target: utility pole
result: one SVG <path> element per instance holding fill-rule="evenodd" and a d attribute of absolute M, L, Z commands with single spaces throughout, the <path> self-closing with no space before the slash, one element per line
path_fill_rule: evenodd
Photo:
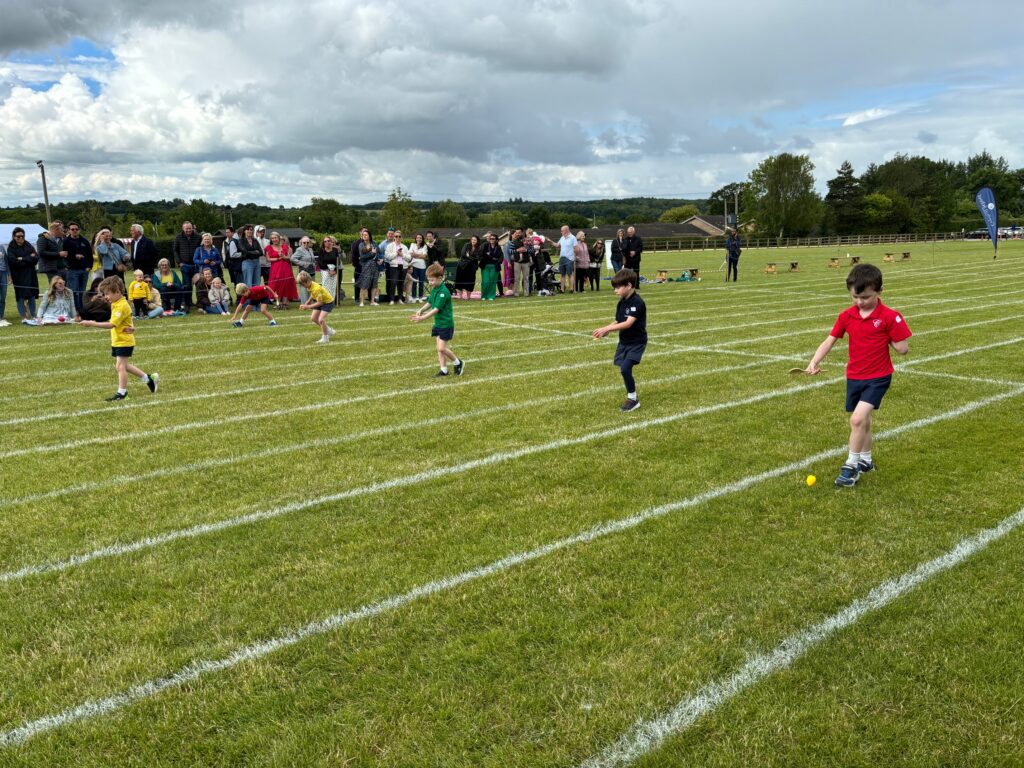
<path fill-rule="evenodd" d="M 41 172 L 45 206 L 46 220 L 47 227 L 49 227 L 50 222 L 52 221 L 51 217 L 46 180 L 44 162 L 39 159 L 36 163 Z"/>
<path fill-rule="evenodd" d="M 739 222 L 738 213 L 738 190 L 734 190 L 734 210 L 735 222 L 734 226 L 738 229 Z"/>

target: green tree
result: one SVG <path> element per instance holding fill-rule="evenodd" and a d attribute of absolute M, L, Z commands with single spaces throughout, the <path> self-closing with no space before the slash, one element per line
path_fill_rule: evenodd
<path fill-rule="evenodd" d="M 440 228 L 456 228 L 468 226 L 470 219 L 465 207 L 447 198 L 433 206 L 428 212 L 426 218 L 426 226 Z"/>
<path fill-rule="evenodd" d="M 724 206 L 727 202 L 731 212 L 737 202 L 737 194 L 741 218 L 746 210 L 745 190 L 747 186 L 745 182 L 732 182 L 715 191 L 709 196 L 704 209 L 707 213 L 716 215 L 724 212 Z"/>
<path fill-rule="evenodd" d="M 694 204 L 688 204 L 680 206 L 674 207 L 668 209 L 661 214 L 658 220 L 665 223 L 679 223 L 699 214 L 698 206 Z"/>
<path fill-rule="evenodd" d="M 848 161 L 844 161 L 837 173 L 836 177 L 827 182 L 828 190 L 825 201 L 830 229 L 841 235 L 858 233 L 864 224 L 864 195 L 859 181 L 854 174 L 853 167 Z"/>
<path fill-rule="evenodd" d="M 169 232 L 174 235 L 181 230 L 181 226 L 184 221 L 191 221 L 197 232 L 214 232 L 222 227 L 224 216 L 222 210 L 200 198 L 196 198 L 186 204 L 182 200 L 177 208 L 166 215 L 161 223 L 161 231 L 165 234 Z"/>
<path fill-rule="evenodd" d="M 353 226 L 355 218 L 354 212 L 334 199 L 313 197 L 310 204 L 301 210 L 302 226 L 308 229 L 319 232 L 346 232 Z"/>
<path fill-rule="evenodd" d="M 533 206 L 527 213 L 525 222 L 526 226 L 536 229 L 551 229 L 555 227 L 555 221 L 549 209 L 542 205 L 538 204 Z"/>
<path fill-rule="evenodd" d="M 813 164 L 808 156 L 783 153 L 766 159 L 751 172 L 746 190 L 747 206 L 753 213 L 758 231 L 779 237 L 790 236 L 803 236 L 812 231 L 819 222 L 820 214 L 820 198 L 814 190 Z"/>
<path fill-rule="evenodd" d="M 390 194 L 380 213 L 380 224 L 386 227 L 393 227 L 411 232 L 419 226 L 422 218 L 411 197 L 398 186 Z"/>

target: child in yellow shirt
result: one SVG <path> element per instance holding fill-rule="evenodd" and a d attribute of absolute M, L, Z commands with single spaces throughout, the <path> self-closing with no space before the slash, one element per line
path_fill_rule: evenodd
<path fill-rule="evenodd" d="M 118 401 L 127 398 L 127 378 L 129 373 L 143 380 L 153 394 L 157 391 L 160 376 L 155 372 L 151 376 L 135 366 L 129 363 L 135 344 L 131 309 L 124 295 L 124 283 L 120 277 L 112 276 L 103 280 L 99 285 L 97 291 L 98 295 L 111 306 L 111 318 L 109 322 L 104 322 L 87 320 L 81 322 L 81 326 L 104 328 L 109 328 L 111 332 L 112 355 L 115 359 L 115 367 L 118 377 L 118 391 L 106 399 L 109 401 Z"/>
<path fill-rule="evenodd" d="M 327 344 L 336 331 L 328 325 L 327 320 L 329 314 L 333 309 L 335 305 L 334 297 L 320 284 L 312 280 L 311 276 L 306 271 L 300 271 L 296 280 L 310 293 L 307 301 L 300 305 L 300 309 L 307 309 L 312 310 L 311 321 L 322 329 L 322 337 L 315 343 L 322 344 Z"/>
<path fill-rule="evenodd" d="M 146 316 L 147 312 L 147 304 L 149 297 L 150 288 L 144 281 L 144 273 L 140 270 L 135 270 L 133 274 L 134 279 L 130 284 L 128 288 L 128 300 L 133 304 L 133 316 L 137 318 L 142 318 Z"/>

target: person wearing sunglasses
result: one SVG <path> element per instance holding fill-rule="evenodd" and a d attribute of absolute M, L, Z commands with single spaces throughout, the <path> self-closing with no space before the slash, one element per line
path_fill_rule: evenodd
<path fill-rule="evenodd" d="M 38 261 L 38 256 L 34 247 L 26 241 L 25 232 L 22 227 L 15 227 L 12 232 L 12 239 L 7 248 L 8 267 L 14 288 L 16 305 L 22 323 L 26 325 L 35 325 L 36 301 L 40 295 L 36 268 Z"/>

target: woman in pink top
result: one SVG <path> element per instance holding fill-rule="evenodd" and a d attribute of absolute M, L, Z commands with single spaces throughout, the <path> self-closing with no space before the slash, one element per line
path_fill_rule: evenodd
<path fill-rule="evenodd" d="M 290 261 L 288 243 L 283 241 L 278 232 L 272 232 L 270 242 L 264 250 L 266 256 L 270 264 L 270 271 L 268 284 L 278 296 L 278 307 L 287 308 L 289 299 L 298 301 L 299 297 L 295 280 Z"/>
<path fill-rule="evenodd" d="M 575 267 L 574 271 L 575 281 L 575 292 L 581 292 L 584 290 L 590 266 L 589 250 L 585 240 L 585 232 L 579 231 L 576 236 L 577 244 L 574 248 L 575 260 Z"/>

